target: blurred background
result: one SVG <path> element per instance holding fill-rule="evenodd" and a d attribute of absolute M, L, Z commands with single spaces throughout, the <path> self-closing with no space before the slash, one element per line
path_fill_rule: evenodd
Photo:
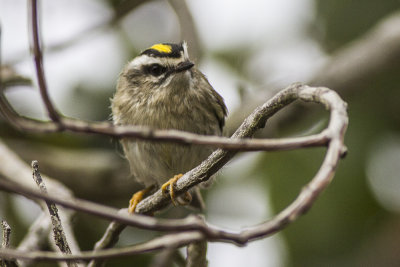
<path fill-rule="evenodd" d="M 273 237 L 252 242 L 242 249 L 229 244 L 210 243 L 208 250 L 209 266 L 400 266 L 400 61 L 400 2 L 396 0 L 375 0 L 353 1 L 342 0 L 218 1 L 209 0 L 197 1 L 60 0 L 52 1 L 41 1 L 41 28 L 46 76 L 51 98 L 64 115 L 87 120 L 109 120 L 110 102 L 119 72 L 129 60 L 154 43 L 188 41 L 191 57 L 225 100 L 230 111 L 226 127 L 227 134 L 231 134 L 254 108 L 291 83 L 299 81 L 328 87 L 338 92 L 349 105 L 350 122 L 345 141 L 349 154 L 340 163 L 335 179 L 307 214 Z M 267 220 L 288 205 L 317 171 L 325 153 L 324 148 L 283 152 L 241 153 L 221 171 L 213 186 L 204 192 L 207 205 L 206 218 L 214 225 L 235 230 Z M 33 134 L 16 131 L 0 116 L 0 140 L 28 163 L 35 159 L 39 161 L 42 172 L 66 185 L 76 196 L 120 208 L 126 207 L 131 194 L 141 187 L 129 178 L 128 166 L 121 155 L 118 141 L 107 137 L 70 134 Z M 27 0 L 0 0 L 2 80 L 10 85 L 6 92 L 8 99 L 21 114 L 40 119 L 46 118 L 36 83 L 33 62 L 30 52 Z M 277 137 L 300 136 L 318 132 L 326 126 L 329 114 L 319 105 L 296 103 L 280 112 L 269 121 L 259 137 Z M 0 192 L 0 217 L 5 218 L 13 229 L 12 245 L 16 247 L 39 212 L 40 208 L 28 200 L 10 193 Z M 90 250 L 103 233 L 108 222 L 77 212 L 72 222 L 81 250 Z M 107 266 L 150 266 L 155 252 L 108 261 Z M 146 240 L 158 234 L 130 228 L 123 231 L 118 247 Z M 161 217 L 184 217 L 188 213 L 184 208 L 178 207 L 162 213 Z"/>

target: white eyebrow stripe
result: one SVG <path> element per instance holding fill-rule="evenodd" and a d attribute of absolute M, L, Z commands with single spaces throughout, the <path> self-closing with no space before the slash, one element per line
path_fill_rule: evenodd
<path fill-rule="evenodd" d="M 165 66 L 175 66 L 181 62 L 184 61 L 182 58 L 178 58 L 158 57 L 153 57 L 146 55 L 142 55 L 133 59 L 128 65 L 130 69 L 137 69 L 144 65 L 159 64 Z"/>
<path fill-rule="evenodd" d="M 150 57 L 147 55 L 142 55 L 133 59 L 128 65 L 130 69 L 136 69 L 140 67 L 140 66 L 153 64 L 156 63 L 160 63 L 160 61 L 155 59 L 156 58 Z"/>

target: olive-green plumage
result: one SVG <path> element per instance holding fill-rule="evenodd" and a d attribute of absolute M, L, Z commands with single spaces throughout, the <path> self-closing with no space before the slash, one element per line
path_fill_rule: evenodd
<path fill-rule="evenodd" d="M 114 123 L 118 125 L 140 125 L 149 126 L 155 129 L 176 129 L 204 135 L 221 135 L 227 110 L 222 98 L 212 87 L 205 76 L 189 61 L 186 44 L 158 44 L 144 51 L 125 66 L 120 75 L 117 86 L 117 90 L 112 100 L 112 110 Z M 211 147 L 142 141 L 126 138 L 121 141 L 126 157 L 130 163 L 131 171 L 135 179 L 147 186 L 154 185 L 159 186 L 178 173 L 184 173 L 201 163 L 212 151 Z"/>

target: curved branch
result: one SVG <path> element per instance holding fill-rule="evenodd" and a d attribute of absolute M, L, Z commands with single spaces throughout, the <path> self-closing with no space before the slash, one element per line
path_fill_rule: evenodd
<path fill-rule="evenodd" d="M 54 202 L 67 207 L 86 212 L 117 221 L 122 224 L 160 231 L 196 231 L 201 232 L 207 240 L 233 243 L 238 245 L 242 245 L 253 240 L 268 236 L 282 229 L 309 209 L 319 195 L 331 181 L 340 158 L 346 151 L 343 141 L 348 122 L 346 105 L 335 92 L 326 88 L 305 86 L 297 84 L 291 86 L 279 93 L 273 98 L 255 110 L 242 124 L 232 138 L 241 138 L 253 135 L 256 130 L 264 125 L 266 120 L 280 109 L 297 99 L 314 102 L 322 104 L 331 111 L 330 120 L 327 129 L 323 131 L 329 141 L 327 152 L 324 161 L 315 177 L 304 188 L 294 202 L 272 219 L 261 224 L 246 228 L 238 232 L 228 232 L 212 226 L 206 223 L 200 218 L 196 216 L 190 216 L 184 219 L 165 220 L 142 216 L 135 214 L 120 214 L 117 210 L 101 205 L 77 199 L 63 199 L 51 194 L 47 195 L 18 184 L 11 184 L 6 179 L 0 180 L 0 187 L 29 196 L 37 197 Z M 179 196 L 194 186 L 206 180 L 224 165 L 237 151 L 227 151 L 219 149 L 200 165 L 187 173 L 177 182 L 175 193 Z M 151 213 L 163 208 L 170 203 L 170 198 L 159 190 L 139 203 L 137 207 L 137 213 Z M 191 240 L 191 243 L 198 240 Z M 98 255 L 94 252 L 93 256 Z"/>
<path fill-rule="evenodd" d="M 340 153 L 333 159 L 338 160 L 340 155 L 345 152 L 343 141 L 348 122 L 346 109 L 347 105 L 335 92 L 326 88 L 318 87 L 310 87 L 298 84 L 294 84 L 280 92 L 264 104 L 256 109 L 241 125 L 231 138 L 243 138 L 252 136 L 256 131 L 264 126 L 267 119 L 288 104 L 297 99 L 316 102 L 322 104 L 331 111 L 330 122 L 327 129 L 322 132 L 327 140 L 329 140 L 328 151 L 328 155 L 331 150 L 333 140 L 340 146 Z M 215 173 L 233 157 L 238 152 L 219 149 L 197 167 L 185 174 L 176 184 L 175 191 L 177 195 L 184 193 L 187 189 L 207 180 L 211 176 Z M 148 214 L 165 207 L 169 202 L 168 196 L 161 191 L 163 190 L 158 190 L 157 192 L 140 202 L 135 210 L 139 213 Z"/>

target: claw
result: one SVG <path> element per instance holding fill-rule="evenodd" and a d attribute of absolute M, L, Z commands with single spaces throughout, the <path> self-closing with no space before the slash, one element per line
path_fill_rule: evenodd
<path fill-rule="evenodd" d="M 129 206 L 128 211 L 130 213 L 134 213 L 137 205 L 143 198 L 144 195 L 150 191 L 153 187 L 151 186 L 139 191 L 134 194 L 133 195 L 129 202 Z"/>
<path fill-rule="evenodd" d="M 172 202 L 175 206 L 177 205 L 175 199 L 174 186 L 179 179 L 184 175 L 181 174 L 177 174 L 179 175 L 176 175 L 168 181 L 161 186 L 162 191 L 164 194 L 167 190 L 167 189 L 169 185 L 169 191 Z"/>

